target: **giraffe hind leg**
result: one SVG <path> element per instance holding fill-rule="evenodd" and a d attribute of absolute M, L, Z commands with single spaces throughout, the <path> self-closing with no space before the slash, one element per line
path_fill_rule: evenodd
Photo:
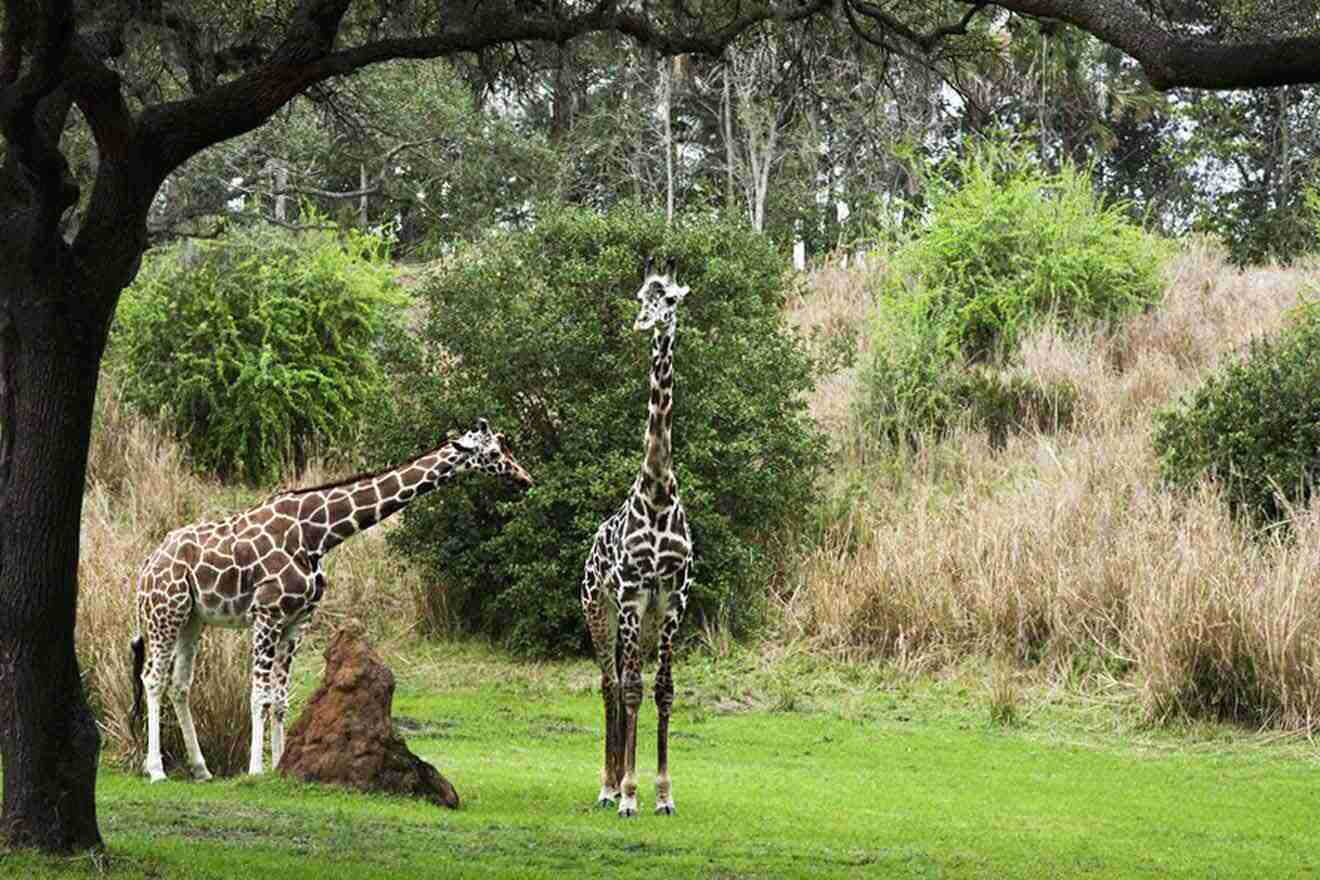
<path fill-rule="evenodd" d="M 611 746 L 608 757 L 610 778 L 616 797 L 622 795 L 622 784 L 625 771 L 625 742 L 626 712 L 624 704 L 621 676 L 622 670 L 622 644 L 617 635 L 617 611 L 611 606 L 610 611 L 610 621 L 615 635 L 611 649 L 613 664 L 612 674 L 614 684 L 612 696 L 612 717 L 610 730 Z"/>
<path fill-rule="evenodd" d="M 160 782 L 167 778 L 163 768 L 161 745 L 161 716 L 162 698 L 173 666 L 181 631 L 191 610 L 188 603 L 172 601 L 161 603 L 157 596 L 151 604 L 140 592 L 139 597 L 141 619 L 146 623 L 147 644 L 141 678 L 146 699 L 148 740 L 143 769 L 153 782 Z"/>
<path fill-rule="evenodd" d="M 601 668 L 601 688 L 605 729 L 603 762 L 601 772 L 601 788 L 597 798 L 598 806 L 613 806 L 618 798 L 621 775 L 620 700 L 617 657 L 616 618 L 610 599 L 604 595 L 595 565 L 597 561 L 594 556 L 587 563 L 582 594 L 582 604 L 597 661 Z"/>
<path fill-rule="evenodd" d="M 174 653 L 173 673 L 170 692 L 170 698 L 180 725 L 193 777 L 201 782 L 212 778 L 199 745 L 190 706 L 190 691 L 193 675 L 193 668 L 201 627 L 200 620 L 195 616 L 180 630 Z"/>
<path fill-rule="evenodd" d="M 147 707 L 147 751 L 142 768 L 153 783 L 163 781 L 167 778 L 163 768 L 160 739 L 161 699 L 165 684 L 163 671 L 169 661 L 173 646 L 171 641 L 168 649 L 162 649 L 163 638 L 158 635 L 151 638 L 142 677 Z"/>

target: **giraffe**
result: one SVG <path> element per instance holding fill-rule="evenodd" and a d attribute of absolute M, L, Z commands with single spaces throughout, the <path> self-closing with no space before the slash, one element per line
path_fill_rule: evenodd
<path fill-rule="evenodd" d="M 320 560 L 334 547 L 394 513 L 460 472 L 471 470 L 504 476 L 529 487 L 533 480 L 514 459 L 501 433 L 492 433 L 486 420 L 479 418 L 474 429 L 400 466 L 313 487 L 277 492 L 259 506 L 221 521 L 192 524 L 173 530 L 143 563 L 138 577 L 136 599 L 138 635 L 132 641 L 134 669 L 134 719 L 140 716 L 142 692 L 145 688 L 148 713 L 148 746 L 143 768 L 153 782 L 165 780 L 160 751 L 159 730 L 161 695 L 170 674 L 169 695 L 182 731 L 193 776 L 201 781 L 211 778 L 199 746 L 189 704 L 194 658 L 203 626 L 252 629 L 251 715 L 252 727 L 249 773 L 262 773 L 266 709 L 270 710 L 271 767 L 277 767 L 282 754 L 290 668 L 299 641 L 326 587 Z"/>
<path fill-rule="evenodd" d="M 643 284 L 636 294 L 641 306 L 633 330 L 653 329 L 650 374 L 650 393 L 641 467 L 624 504 L 599 526 L 585 568 L 580 597 L 600 669 L 605 721 L 605 753 L 598 804 L 606 808 L 617 802 L 620 817 L 636 816 L 636 724 L 643 693 L 640 637 L 643 618 L 653 601 L 660 620 L 658 654 L 654 693 L 658 716 L 657 749 L 656 813 L 670 815 L 676 813 L 668 770 L 668 726 L 674 692 L 671 669 L 673 640 L 687 603 L 692 550 L 686 514 L 678 497 L 671 450 L 673 365 L 676 308 L 690 289 L 676 282 L 672 258 L 664 273 L 654 273 L 648 257 L 643 272 Z"/>

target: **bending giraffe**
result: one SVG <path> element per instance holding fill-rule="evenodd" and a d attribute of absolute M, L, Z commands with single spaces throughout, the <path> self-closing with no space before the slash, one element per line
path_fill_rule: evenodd
<path fill-rule="evenodd" d="M 319 486 L 277 493 L 260 506 L 220 522 L 195 523 L 172 531 L 145 561 L 138 578 L 136 599 L 139 634 L 132 642 L 134 661 L 134 718 L 139 717 L 144 688 L 148 712 L 148 748 L 143 770 L 155 781 L 164 780 L 159 735 L 161 696 L 169 676 L 169 692 L 183 735 L 193 776 L 202 780 L 211 778 L 198 743 L 189 703 L 194 657 L 204 625 L 252 629 L 251 715 L 252 729 L 249 773 L 262 773 L 266 709 L 270 710 L 271 767 L 278 766 L 282 754 L 290 668 L 300 638 L 325 590 L 321 558 L 344 540 L 386 518 L 456 474 L 470 470 L 503 475 L 529 487 L 533 481 L 512 456 L 501 434 L 492 434 L 485 419 L 479 419 L 474 430 L 398 467 Z"/>
<path fill-rule="evenodd" d="M 643 696 L 641 640 L 642 618 L 653 603 L 660 618 L 658 660 L 654 689 L 658 716 L 656 812 L 671 816 L 675 811 L 668 768 L 668 726 L 673 700 L 672 645 L 687 603 L 692 549 L 686 514 L 678 498 L 671 447 L 674 338 L 677 307 L 689 290 L 676 282 L 672 259 L 663 274 L 654 274 L 648 257 L 637 297 L 641 304 L 634 331 L 653 329 L 650 375 L 650 393 L 641 467 L 625 503 L 599 527 L 586 566 L 580 597 L 601 671 L 605 722 L 605 753 L 598 804 L 611 807 L 617 798 L 620 817 L 636 816 L 636 733 L 638 712 Z"/>

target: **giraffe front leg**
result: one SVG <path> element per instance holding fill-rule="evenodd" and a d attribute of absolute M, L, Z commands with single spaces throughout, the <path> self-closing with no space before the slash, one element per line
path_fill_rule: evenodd
<path fill-rule="evenodd" d="M 249 774 L 258 775 L 263 772 L 264 740 L 266 708 L 271 700 L 270 684 L 278 633 L 275 627 L 262 616 L 257 616 L 253 623 L 253 647 L 250 700 L 251 720 L 251 733 Z"/>
<path fill-rule="evenodd" d="M 303 626 L 299 624 L 291 629 L 277 646 L 271 684 L 271 713 L 270 726 L 271 764 L 272 769 L 278 769 L 284 749 L 284 724 L 288 701 L 288 687 L 293 659 L 300 639 Z"/>
<path fill-rule="evenodd" d="M 619 798 L 622 773 L 620 757 L 622 753 L 620 687 L 613 661 L 609 670 L 602 670 L 602 695 L 605 723 L 605 751 L 601 773 L 601 787 L 597 802 L 599 807 L 614 807 Z"/>
<path fill-rule="evenodd" d="M 190 689 L 193 676 L 193 667 L 201 626 L 200 621 L 194 618 L 180 632 L 174 654 L 174 666 L 170 695 L 180 726 L 188 756 L 191 771 L 195 780 L 206 781 L 212 778 L 199 745 L 190 706 Z"/>
<path fill-rule="evenodd" d="M 671 596 L 661 595 L 661 621 L 658 644 L 658 662 L 655 680 L 655 699 L 657 710 L 657 749 L 656 814 L 672 815 L 676 812 L 668 768 L 668 731 L 674 691 L 672 676 L 672 659 L 673 641 L 679 627 L 686 604 L 688 569 L 686 565 L 676 579 L 679 587 Z"/>
<path fill-rule="evenodd" d="M 641 646 L 641 600 L 636 598 L 620 607 L 618 636 L 621 644 L 621 686 L 624 712 L 623 735 L 623 775 L 618 812 L 621 817 L 635 817 L 637 812 L 636 737 L 638 716 L 643 693 Z"/>

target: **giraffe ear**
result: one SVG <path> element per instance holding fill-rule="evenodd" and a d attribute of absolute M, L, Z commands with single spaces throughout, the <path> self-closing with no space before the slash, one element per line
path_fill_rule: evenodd
<path fill-rule="evenodd" d="M 648 255 L 645 259 L 642 275 L 642 280 L 645 281 L 652 273 L 653 257 Z"/>
<path fill-rule="evenodd" d="M 675 281 L 675 277 L 677 262 L 677 257 L 670 257 L 665 264 L 665 274 L 669 277 L 671 281 Z"/>
<path fill-rule="evenodd" d="M 476 423 L 475 432 L 485 435 L 490 433 L 489 424 L 485 418 L 479 418 Z"/>

